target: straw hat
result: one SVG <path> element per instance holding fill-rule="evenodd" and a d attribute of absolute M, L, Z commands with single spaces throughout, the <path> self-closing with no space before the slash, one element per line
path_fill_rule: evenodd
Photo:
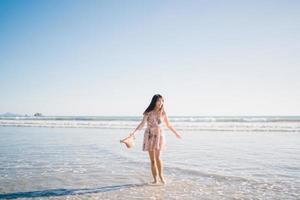
<path fill-rule="evenodd" d="M 121 140 L 120 139 L 120 143 L 124 143 L 125 144 L 127 148 L 132 148 L 134 145 L 134 141 L 135 137 L 136 136 L 132 135 L 130 136 L 129 136 Z"/>

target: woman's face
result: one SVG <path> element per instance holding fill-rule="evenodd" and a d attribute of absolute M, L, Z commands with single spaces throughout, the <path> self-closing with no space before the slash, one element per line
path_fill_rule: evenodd
<path fill-rule="evenodd" d="M 158 109 L 162 107 L 160 106 L 162 106 L 164 101 L 162 100 L 164 99 L 160 98 L 156 101 L 156 108 L 158 108 Z"/>

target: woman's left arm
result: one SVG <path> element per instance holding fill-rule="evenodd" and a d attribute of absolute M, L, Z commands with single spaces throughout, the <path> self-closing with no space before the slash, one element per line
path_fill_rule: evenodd
<path fill-rule="evenodd" d="M 163 115 L 163 120 L 166 126 L 175 134 L 178 139 L 182 138 L 181 137 L 180 134 L 176 131 L 170 123 L 167 115 L 166 114 L 165 112 Z"/>

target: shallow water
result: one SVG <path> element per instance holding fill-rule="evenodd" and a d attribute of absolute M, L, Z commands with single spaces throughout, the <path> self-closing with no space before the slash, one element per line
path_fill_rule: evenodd
<path fill-rule="evenodd" d="M 164 162 L 164 171 L 167 184 L 154 186 L 148 184 L 152 179 L 148 154 L 142 151 L 143 130 L 137 134 L 136 144 L 133 149 L 127 149 L 118 141 L 127 136 L 130 131 L 123 129 L 58 128 L 22 127 L 0 127 L 0 199 L 25 199 L 37 197 L 41 199 L 197 199 L 299 199 L 300 193 L 300 134 L 293 132 L 244 132 L 180 131 L 183 137 L 180 141 L 169 131 L 165 131 L 166 136 L 167 148 L 161 155 Z"/>

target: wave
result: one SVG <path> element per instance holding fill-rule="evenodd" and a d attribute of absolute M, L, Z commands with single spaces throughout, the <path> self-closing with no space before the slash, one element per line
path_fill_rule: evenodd
<path fill-rule="evenodd" d="M 169 116 L 170 121 L 179 122 L 300 122 L 300 116 Z M 44 116 L 40 117 L 30 116 L 0 116 L 0 120 L 62 120 L 77 121 L 75 120 L 84 121 L 140 121 L 143 117 L 133 116 Z"/>
<path fill-rule="evenodd" d="M 171 123 L 176 129 L 180 130 L 203 131 L 260 131 L 265 132 L 269 131 L 292 132 L 300 132 L 300 117 L 198 117 L 192 116 L 194 117 L 169 117 Z M 37 127 L 82 128 L 98 128 L 121 129 L 133 129 L 137 127 L 142 118 L 140 117 L 98 117 L 58 117 L 53 117 L 0 117 L 0 126 L 14 126 Z M 163 126 L 163 130 L 167 128 Z"/>

